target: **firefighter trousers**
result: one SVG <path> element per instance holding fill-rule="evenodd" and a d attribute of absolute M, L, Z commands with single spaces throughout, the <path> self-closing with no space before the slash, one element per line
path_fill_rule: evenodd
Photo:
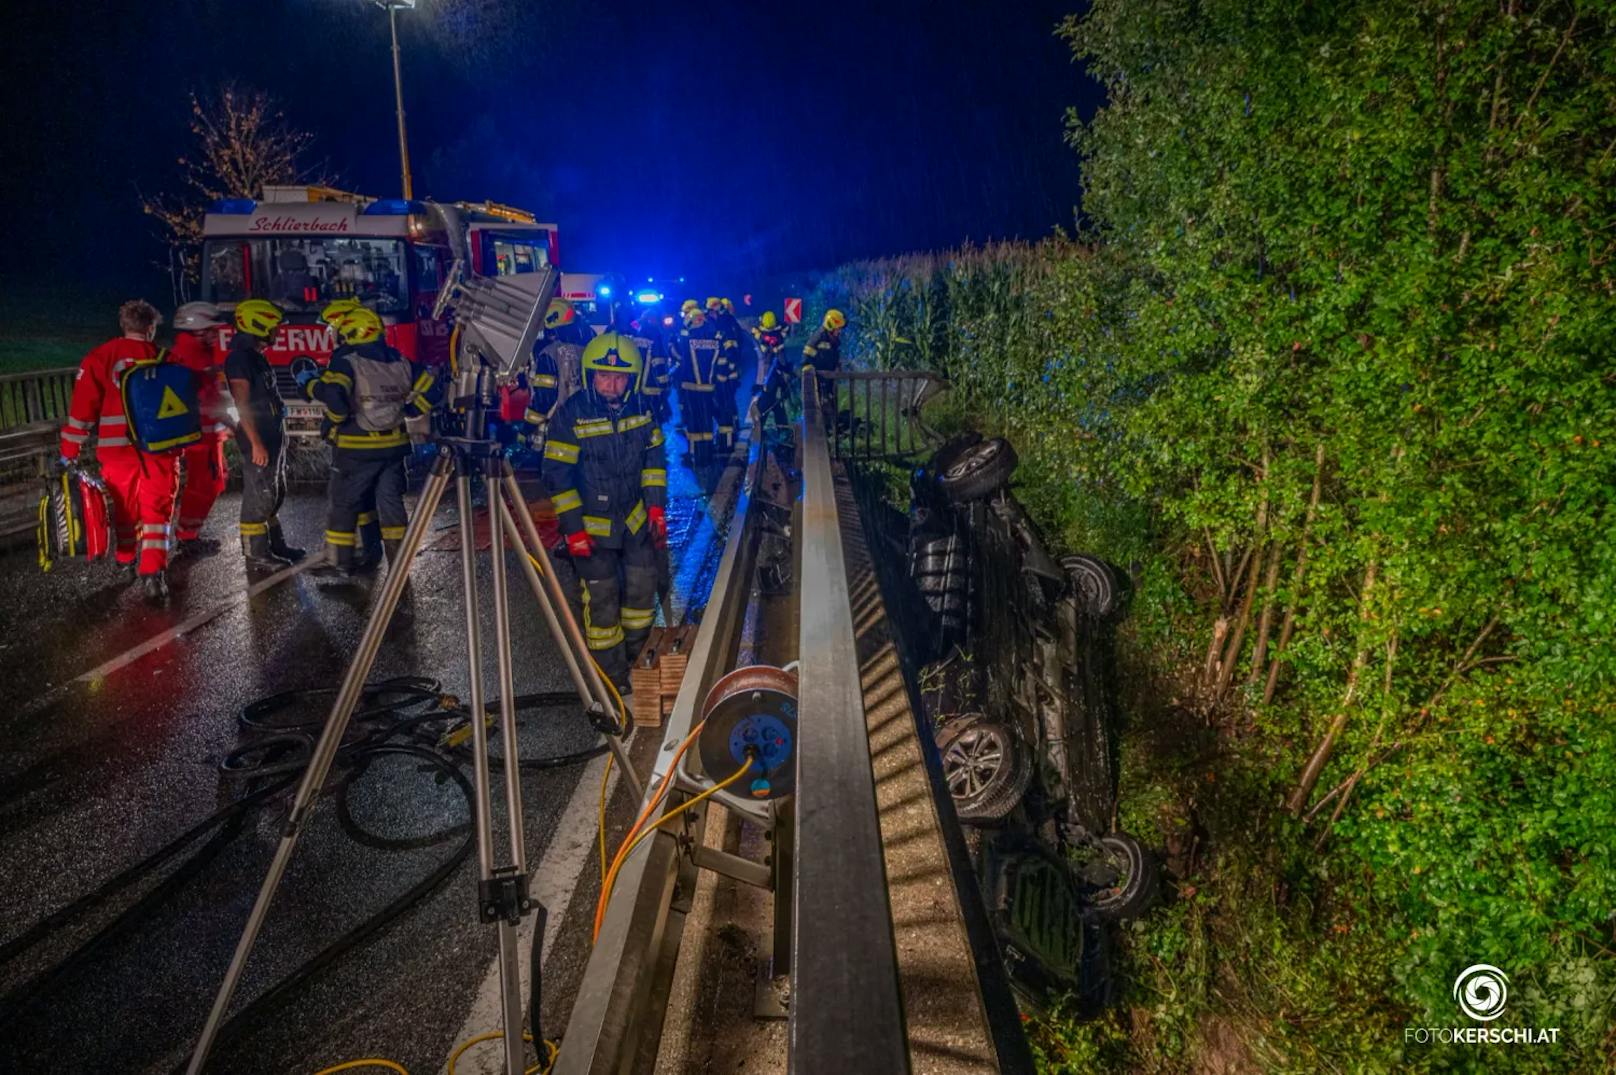
<path fill-rule="evenodd" d="M 340 566 L 353 565 L 362 517 L 373 512 L 383 540 L 401 540 L 405 534 L 408 520 L 403 498 L 406 482 L 405 459 L 389 450 L 374 452 L 353 451 L 333 453 L 329 490 L 330 505 L 325 540 L 333 552 L 333 561 Z"/>
<path fill-rule="evenodd" d="M 213 505 L 226 486 L 228 479 L 228 471 L 224 453 L 224 441 L 220 438 L 206 438 L 201 442 L 185 449 L 181 456 L 183 468 L 183 485 L 179 500 L 177 539 L 183 541 L 196 539 Z"/>
<path fill-rule="evenodd" d="M 131 452 L 101 460 L 101 473 L 113 501 L 117 563 L 136 564 L 138 575 L 158 574 L 167 567 L 170 525 L 176 500 L 179 465 L 179 455 L 153 455 Z"/>
<path fill-rule="evenodd" d="M 240 533 L 244 539 L 264 538 L 266 546 L 273 527 L 278 529 L 278 511 L 284 500 L 286 489 L 285 464 L 285 445 L 281 430 L 275 429 L 261 434 L 269 458 L 263 467 L 253 463 L 251 446 L 246 437 L 238 434 L 237 445 L 242 461 L 243 489 L 240 510 Z"/>
<path fill-rule="evenodd" d="M 713 408 L 715 426 L 714 449 L 719 461 L 727 460 L 734 447 L 736 426 L 738 414 L 734 383 L 718 385 L 714 395 Z"/>
<path fill-rule="evenodd" d="M 657 581 L 657 562 L 648 527 L 637 534 L 624 534 L 622 548 L 595 547 L 591 556 L 572 560 L 579 579 L 583 623 L 587 646 L 605 674 L 621 689 L 627 687 L 630 662 L 639 654 L 653 626 Z"/>
<path fill-rule="evenodd" d="M 712 455 L 714 431 L 714 392 L 711 386 L 687 383 L 681 383 L 679 395 L 682 425 L 695 463 L 700 466 L 710 462 Z"/>

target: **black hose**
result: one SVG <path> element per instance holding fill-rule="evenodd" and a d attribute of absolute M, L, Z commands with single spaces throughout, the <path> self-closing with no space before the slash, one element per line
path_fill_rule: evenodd
<path fill-rule="evenodd" d="M 219 829 L 171 874 L 61 960 L 0 1000 L 0 1023 L 8 1023 L 44 998 L 49 990 L 112 941 L 159 908 L 245 829 L 247 812 L 263 805 L 293 785 L 307 766 L 314 738 L 304 730 L 323 724 L 325 719 L 280 723 L 268 719 L 308 698 L 335 696 L 336 688 L 310 688 L 280 692 L 257 700 L 240 710 L 238 722 L 257 737 L 227 754 L 219 767 L 224 778 L 252 780 L 249 791 L 195 824 L 150 855 L 40 921 L 24 933 L 0 946 L 0 965 L 11 960 L 176 856 L 213 827 Z M 290 992 L 372 937 L 440 887 L 470 855 L 476 840 L 470 823 L 428 836 L 395 841 L 366 832 L 353 817 L 347 801 L 349 788 L 374 757 L 406 756 L 422 762 L 439 783 L 453 781 L 466 799 L 468 817 L 474 814 L 474 793 L 461 765 L 469 751 L 441 749 L 442 730 L 427 727 L 471 718 L 454 700 L 440 694 L 439 682 L 421 677 L 400 677 L 367 685 L 360 699 L 368 705 L 354 712 L 363 734 L 339 748 L 337 760 L 350 768 L 336 792 L 337 823 L 362 845 L 390 849 L 419 849 L 464 831 L 467 835 L 457 850 L 418 883 L 281 980 L 226 1021 L 216 1040 L 219 1046 L 242 1035 L 251 1020 L 284 1001 Z M 518 762 L 525 769 L 548 769 L 585 762 L 608 750 L 602 741 L 586 749 Z M 534 990 L 530 1016 L 539 1039 L 539 971 L 545 912 L 541 906 L 532 953 Z M 576 703 L 576 696 L 566 692 L 544 692 L 517 697 L 519 710 Z M 418 713 L 403 712 L 419 705 L 434 707 Z"/>

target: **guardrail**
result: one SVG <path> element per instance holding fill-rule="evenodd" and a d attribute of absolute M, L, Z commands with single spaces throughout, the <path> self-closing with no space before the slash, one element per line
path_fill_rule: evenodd
<path fill-rule="evenodd" d="M 815 375 L 825 383 L 827 405 L 834 394 L 837 419 L 829 434 L 831 453 L 835 458 L 860 461 L 901 460 L 931 449 L 936 438 L 920 418 L 923 406 L 948 386 L 946 381 L 930 371 L 914 370 L 863 371 L 840 370 Z"/>
<path fill-rule="evenodd" d="M 682 839 L 701 847 L 707 816 L 705 809 L 686 812 L 691 821 L 676 833 L 660 828 L 621 868 L 565 1031 L 565 1044 L 554 1069 L 557 1075 L 602 1075 L 647 1069 L 653 1064 L 668 999 L 665 986 L 657 989 L 663 964 L 678 950 L 684 917 L 674 909 L 675 896 L 692 892 L 697 868 L 681 847 Z M 686 677 L 667 721 L 663 748 L 657 753 L 647 796 L 670 774 L 676 749 L 694 727 L 708 689 L 733 664 L 753 580 L 762 512 L 754 495 L 763 472 L 761 445 L 754 439 L 717 574 L 689 658 Z M 670 809 L 695 793 L 676 784 L 666 802 Z"/>
<path fill-rule="evenodd" d="M 0 375 L 0 433 L 41 422 L 64 420 L 67 416 L 77 367 L 63 367 L 43 370 Z"/>
<path fill-rule="evenodd" d="M 799 448 L 804 481 L 799 542 L 799 742 L 795 800 L 771 815 L 776 853 L 774 876 L 776 931 L 790 923 L 789 952 L 778 952 L 775 970 L 791 973 L 789 1063 L 792 1071 L 908 1072 L 909 1057 L 860 677 L 826 428 L 809 373 Z M 562 1075 L 648 1071 L 654 1064 L 668 999 L 665 984 L 680 943 L 684 917 L 681 904 L 693 893 L 707 812 L 691 811 L 696 821 L 677 833 L 661 830 L 620 871 L 575 1002 L 555 1070 Z M 709 688 L 734 663 L 757 561 L 763 502 L 754 497 L 763 474 L 762 444 L 754 439 L 719 570 L 648 787 L 655 788 L 672 767 L 674 748 L 691 732 Z M 677 784 L 667 803 L 674 806 L 700 789 Z"/>
<path fill-rule="evenodd" d="M 907 1072 L 909 1059 L 863 697 L 827 432 L 813 371 L 803 378 L 801 539 L 799 545 L 799 732 L 795 809 L 790 1066 L 794 1072 Z M 903 380 L 902 375 L 841 376 L 871 384 Z"/>

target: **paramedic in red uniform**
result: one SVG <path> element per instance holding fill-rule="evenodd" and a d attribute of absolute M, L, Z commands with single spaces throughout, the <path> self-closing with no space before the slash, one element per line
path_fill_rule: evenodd
<path fill-rule="evenodd" d="M 194 556 L 211 554 L 219 551 L 219 541 L 200 537 L 200 531 L 216 499 L 225 490 L 229 476 L 223 448 L 232 430 L 228 417 L 229 397 L 218 360 L 224 323 L 222 311 L 210 302 L 189 302 L 179 307 L 174 316 L 175 340 L 172 348 L 173 360 L 197 373 L 198 401 L 202 411 L 202 441 L 184 449 L 176 551 Z"/>
<path fill-rule="evenodd" d="M 93 438 L 101 475 L 113 502 L 117 563 L 141 577 L 147 598 L 158 603 L 168 597 L 166 575 L 170 521 L 177 493 L 178 455 L 145 455 L 133 445 L 124 412 L 120 378 L 132 365 L 157 358 L 159 351 L 153 342 L 160 316 L 157 310 L 143 299 L 125 302 L 118 313 L 122 335 L 95 348 L 82 360 L 76 378 L 67 419 L 61 435 L 61 454 L 67 461 L 77 460 L 86 442 Z"/>

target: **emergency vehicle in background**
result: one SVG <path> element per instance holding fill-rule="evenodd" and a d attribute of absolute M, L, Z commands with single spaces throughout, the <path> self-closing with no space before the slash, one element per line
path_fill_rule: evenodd
<path fill-rule="evenodd" d="M 283 397 L 300 401 L 289 368 L 294 359 L 306 355 L 325 365 L 338 342 L 333 329 L 318 322 L 318 314 L 332 299 L 356 297 L 384 320 L 386 342 L 411 360 L 432 364 L 447 364 L 451 323 L 433 317 L 440 293 L 457 272 L 467 277 L 521 274 L 560 264 L 557 226 L 539 222 L 531 213 L 494 203 L 445 203 L 373 198 L 322 186 L 265 186 L 262 199 L 229 199 L 216 202 L 204 218 L 200 297 L 227 310 L 246 298 L 270 299 L 287 313 L 265 353 L 277 372 Z"/>
<path fill-rule="evenodd" d="M 628 285 L 615 273 L 576 273 L 562 272 L 557 296 L 572 304 L 580 317 L 598 334 L 611 325 L 613 304 L 630 300 Z"/>

